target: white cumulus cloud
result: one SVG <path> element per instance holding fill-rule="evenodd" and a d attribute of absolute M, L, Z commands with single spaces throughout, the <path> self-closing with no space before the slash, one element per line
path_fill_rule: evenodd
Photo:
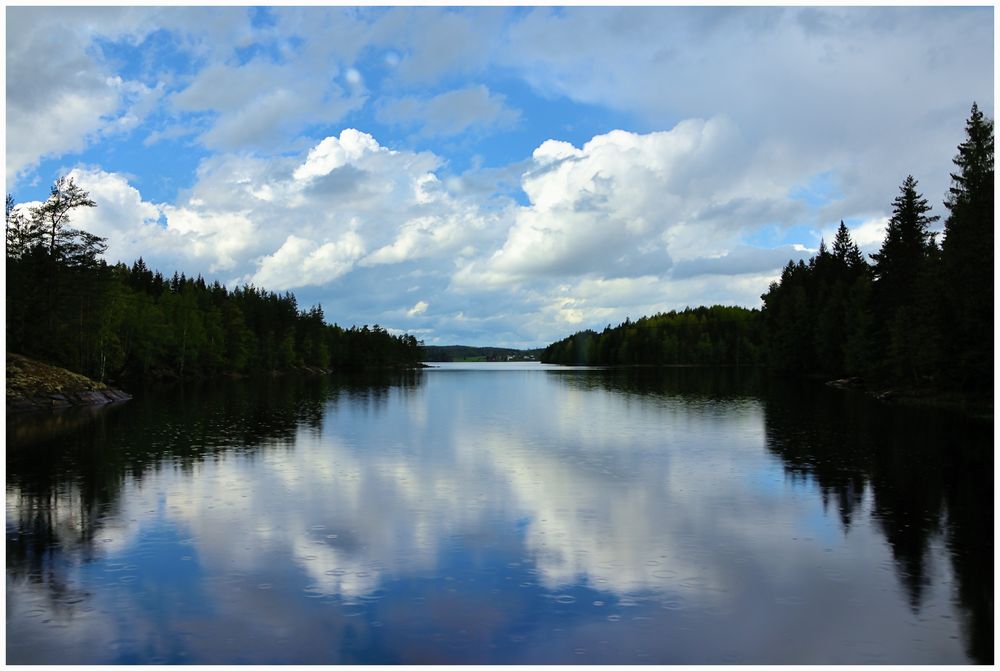
<path fill-rule="evenodd" d="M 302 180 L 328 174 L 334 170 L 361 159 L 367 154 L 375 154 L 379 152 L 389 153 L 389 150 L 380 146 L 371 135 L 349 128 L 342 131 L 339 137 L 332 136 L 326 138 L 313 148 L 309 152 L 305 162 L 295 170 L 294 175 L 295 179 Z"/>
<path fill-rule="evenodd" d="M 451 270 L 453 257 L 472 254 L 489 235 L 496 237 L 497 214 L 483 213 L 471 200 L 452 193 L 434 173 L 441 161 L 434 154 L 391 150 L 380 145 L 371 135 L 347 128 L 338 135 L 325 138 L 299 156 L 268 159 L 228 153 L 205 159 L 198 168 L 198 181 L 172 204 L 147 202 L 125 175 L 80 166 L 69 173 L 99 204 L 91 211 L 74 213 L 74 224 L 109 239 L 108 259 L 129 262 L 142 255 L 150 266 L 169 272 L 207 273 L 228 283 L 251 282 L 272 290 L 328 286 L 359 267 L 374 268 L 426 261 L 428 274 L 446 277 Z M 379 271 L 385 281 L 391 277 L 412 286 L 412 268 L 405 271 Z M 408 306 L 395 305 L 401 315 Z"/>
<path fill-rule="evenodd" d="M 332 281 L 349 271 L 365 251 L 362 238 L 352 231 L 348 231 L 336 240 L 319 244 L 290 234 L 282 246 L 272 254 L 263 258 L 257 271 L 251 279 L 256 285 L 268 288 L 279 287 L 321 285 Z"/>
<path fill-rule="evenodd" d="M 426 301 L 420 300 L 413 307 L 406 312 L 409 317 L 415 317 L 424 314 L 429 306 L 429 305 Z"/>
<path fill-rule="evenodd" d="M 148 203 L 126 176 L 81 166 L 70 174 L 99 202 L 96 209 L 78 213 L 73 222 L 109 239 L 109 259 L 130 262 L 140 255 L 154 268 L 207 274 L 231 285 L 247 281 L 274 291 L 295 290 L 303 304 L 321 302 L 332 319 L 406 329 L 408 319 L 420 319 L 431 343 L 439 330 L 473 342 L 487 330 L 497 342 L 529 344 L 554 340 L 572 331 L 661 311 L 706 303 L 757 305 L 762 291 L 789 258 L 803 255 L 790 246 L 758 248 L 744 242 L 748 231 L 795 223 L 796 205 L 786 197 L 797 180 L 757 174 L 751 160 L 732 160 L 729 149 L 749 146 L 737 127 L 725 118 L 686 120 L 667 131 L 643 134 L 619 131 L 597 136 L 577 147 L 557 139 L 541 143 L 526 161 L 520 184 L 529 202 L 488 205 L 461 184 L 477 179 L 473 172 L 455 180 L 438 177 L 443 161 L 434 154 L 387 148 L 370 134 L 350 128 L 316 142 L 297 155 L 268 158 L 226 153 L 202 160 L 195 184 L 172 203 Z"/>
<path fill-rule="evenodd" d="M 759 179 L 745 160 L 731 158 L 735 149 L 744 149 L 744 140 L 734 125 L 724 118 L 684 121 L 668 131 L 639 134 L 619 130 L 593 138 L 578 149 L 565 142 L 547 140 L 533 152 L 533 165 L 522 177 L 522 187 L 530 202 L 518 209 L 503 246 L 489 257 L 464 266 L 456 278 L 459 282 L 503 284 L 541 277 L 632 277 L 667 274 L 675 262 L 727 253 L 747 230 L 760 225 L 788 206 L 785 197 L 788 186 Z"/>

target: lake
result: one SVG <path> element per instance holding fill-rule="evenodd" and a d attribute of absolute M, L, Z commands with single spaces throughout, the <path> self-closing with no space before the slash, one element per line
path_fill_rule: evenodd
<path fill-rule="evenodd" d="M 403 664 L 988 663 L 993 661 L 993 425 L 931 410 L 884 406 L 855 393 L 775 380 L 751 371 L 700 369 L 587 370 L 528 364 L 439 364 L 428 370 L 360 377 L 281 377 L 137 391 L 135 400 L 117 407 L 7 418 L 6 642 L 8 663 Z"/>

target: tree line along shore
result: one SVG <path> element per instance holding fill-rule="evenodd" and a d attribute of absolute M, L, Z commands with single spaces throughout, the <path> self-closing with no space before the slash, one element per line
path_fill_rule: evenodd
<path fill-rule="evenodd" d="M 892 212 L 880 250 L 865 259 L 842 221 L 830 246 L 822 240 L 817 253 L 807 261 L 789 262 L 763 295 L 762 309 L 716 306 L 673 311 L 605 327 L 603 332 L 581 331 L 546 347 L 541 356 L 542 362 L 586 365 L 691 364 L 760 365 L 778 373 L 838 380 L 841 386 L 893 389 L 910 397 L 975 398 L 992 412 L 993 374 L 993 252 L 994 174 L 993 122 L 974 105 L 966 122 L 965 137 L 953 159 L 955 169 L 944 205 L 944 234 L 940 243 L 930 226 L 939 220 L 912 175 L 905 178 L 892 204 Z"/>
<path fill-rule="evenodd" d="M 53 185 L 47 202 L 28 210 L 17 207 L 8 195 L 6 209 L 7 349 L 103 381 L 166 379 L 239 375 L 298 369 L 321 371 L 415 366 L 419 361 L 418 341 L 411 334 L 396 335 L 377 325 L 346 328 L 327 323 L 321 305 L 300 309 L 292 292 L 281 294 L 248 284 L 230 290 L 221 284 L 175 272 L 171 278 L 147 267 L 142 257 L 131 264 L 109 264 L 99 257 L 106 249 L 105 240 L 69 226 L 72 211 L 96 205 L 73 180 L 61 178 Z"/>
<path fill-rule="evenodd" d="M 945 202 L 944 234 L 940 243 L 929 227 L 939 219 L 911 175 L 900 185 L 880 250 L 865 259 L 842 221 L 829 248 L 824 241 L 810 261 L 789 262 L 763 295 L 761 310 L 727 306 L 698 307 L 648 316 L 597 331 L 584 330 L 549 345 L 539 355 L 541 362 L 582 365 L 710 365 L 765 366 L 776 373 L 840 379 L 845 386 L 894 387 L 988 397 L 992 407 L 993 347 L 993 123 L 973 103 Z M 6 201 L 7 349 L 91 378 L 97 382 L 244 375 L 294 370 L 314 372 L 419 366 L 426 351 L 412 334 L 394 334 L 377 325 L 345 328 L 328 322 L 320 305 L 301 310 L 292 292 L 278 293 L 248 284 L 234 288 L 175 272 L 170 278 L 148 267 L 141 257 L 130 265 L 103 261 L 107 240 L 70 226 L 73 211 L 97 205 L 73 180 L 59 178 L 44 203 L 31 208 L 19 207 L 9 194 Z"/>

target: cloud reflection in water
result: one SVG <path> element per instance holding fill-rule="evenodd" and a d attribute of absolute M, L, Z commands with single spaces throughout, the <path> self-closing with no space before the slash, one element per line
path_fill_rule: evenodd
<path fill-rule="evenodd" d="M 825 508 L 810 480 L 787 476 L 781 458 L 768 452 L 765 406 L 755 395 L 636 388 L 598 375 L 444 370 L 426 372 L 420 385 L 391 386 L 380 391 L 339 389 L 277 435 L 266 434 L 249 449 L 221 448 L 188 461 L 154 451 L 147 468 L 125 472 L 113 500 L 97 520 L 77 519 L 88 503 L 68 483 L 52 501 L 52 530 L 59 548 L 50 571 L 86 592 L 86 612 L 55 608 L 66 600 L 42 598 L 52 583 L 19 579 L 8 570 L 8 637 L 24 635 L 8 652 L 25 660 L 257 662 L 522 662 L 581 661 L 624 662 L 927 660 L 963 660 L 951 614 L 950 579 L 938 570 L 918 620 L 893 580 L 891 556 L 875 525 L 854 523 L 848 531 Z M 8 530 L 27 516 L 16 480 L 8 485 Z M 109 432 L 110 440 L 136 440 L 125 415 Z M 941 542 L 933 544 L 934 566 L 947 567 Z M 923 644 L 907 638 L 913 626 L 922 626 Z M 39 642 L 45 635 L 60 642 L 44 651 Z M 176 426 L 163 432 L 192 439 Z M 198 423 L 169 414 L 163 421 Z M 859 507 L 871 510 L 870 497 L 862 496 Z"/>

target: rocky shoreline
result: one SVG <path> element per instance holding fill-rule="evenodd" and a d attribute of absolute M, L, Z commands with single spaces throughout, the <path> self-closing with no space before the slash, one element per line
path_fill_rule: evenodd
<path fill-rule="evenodd" d="M 13 413 L 38 411 L 83 406 L 101 405 L 124 402 L 133 398 L 130 394 L 78 374 L 16 354 L 6 353 L 6 410 L 8 414 Z"/>

